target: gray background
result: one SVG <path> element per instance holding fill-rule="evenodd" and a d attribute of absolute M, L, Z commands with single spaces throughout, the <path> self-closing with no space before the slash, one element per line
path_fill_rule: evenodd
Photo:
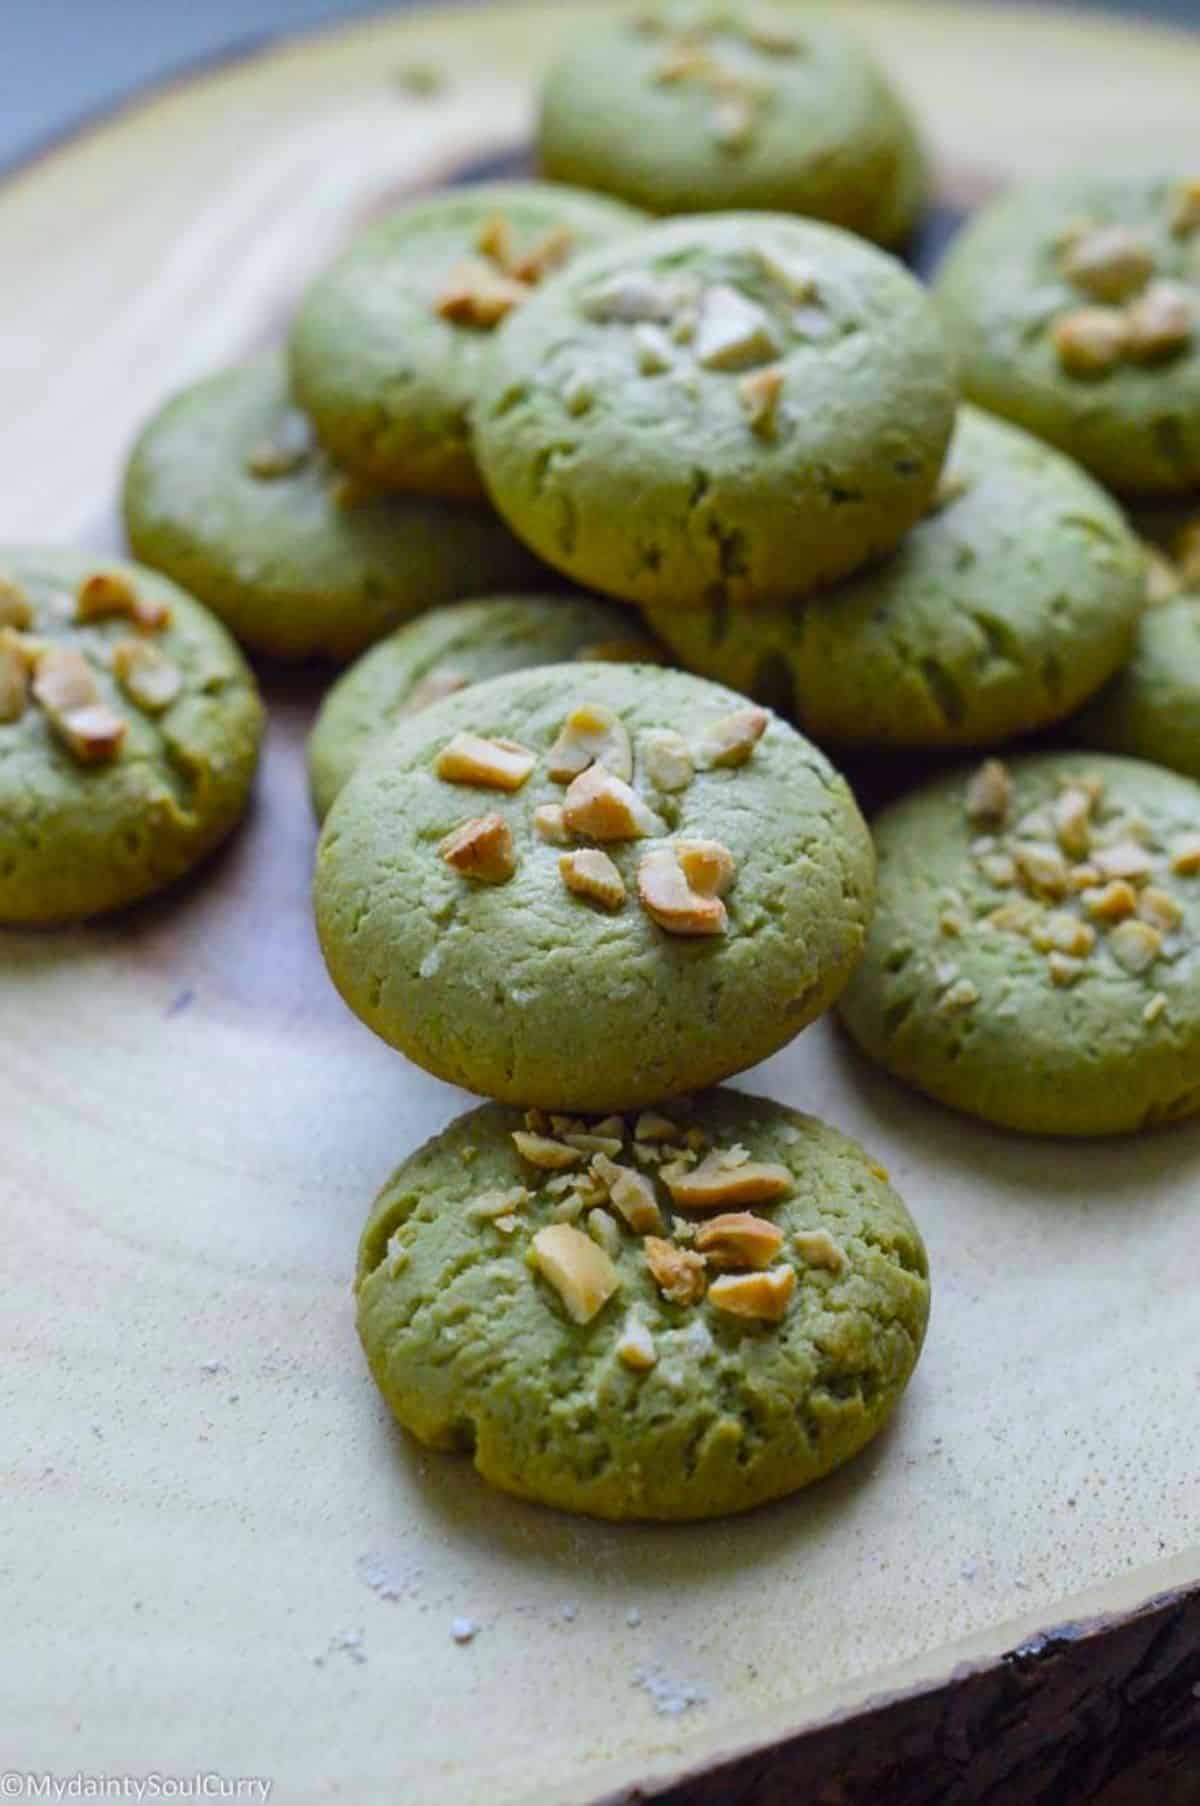
<path fill-rule="evenodd" d="M 13 163 L 146 84 L 185 70 L 190 64 L 237 52 L 281 32 L 300 30 L 372 12 L 403 9 L 417 0 L 0 0 L 0 166 Z M 1097 9 L 1138 13 L 1200 26 L 1200 0 L 1090 0 Z M 964 0 L 964 4 L 998 5 L 1006 0 Z"/>

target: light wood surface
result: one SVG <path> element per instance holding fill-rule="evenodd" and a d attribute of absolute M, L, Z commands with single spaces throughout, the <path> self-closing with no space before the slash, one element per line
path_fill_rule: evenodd
<path fill-rule="evenodd" d="M 273 1776 L 277 1799 L 546 1805 L 649 1785 L 1000 1652 L 1068 1617 L 1130 1610 L 1158 1592 L 1200 1583 L 1198 1127 L 1118 1145 L 1060 1146 L 993 1134 L 936 1110 L 863 1068 L 824 1025 L 745 1083 L 829 1117 L 885 1160 L 925 1227 L 937 1283 L 928 1353 L 894 1428 L 852 1468 L 805 1496 L 740 1521 L 679 1530 L 595 1526 L 498 1498 L 458 1459 L 422 1455 L 391 1427 L 357 1352 L 348 1290 L 354 1243 L 369 1200 L 394 1164 L 466 1101 L 388 1052 L 345 1013 L 324 979 L 307 906 L 312 844 L 300 749 L 321 679 L 268 677 L 273 723 L 258 804 L 245 833 L 198 880 L 163 902 L 85 931 L 0 937 L 0 1190 L 6 1243 L 0 1767 Z M 281 47 L 164 92 L 17 174 L 0 193 L 0 387 L 8 403 L 0 451 L 2 537 L 112 539 L 119 459 L 141 417 L 172 388 L 279 329 L 306 277 L 385 200 L 524 140 L 537 64 L 588 7 L 560 4 L 408 16 Z M 1186 38 L 1038 8 L 885 3 L 843 8 L 894 67 L 928 124 L 946 198 L 968 201 L 1012 176 L 1084 161 L 1174 161 L 1194 151 L 1200 46 Z M 445 70 L 449 86 L 432 100 L 405 93 L 396 72 L 417 62 Z M 459 1615 L 482 1626 L 466 1648 L 449 1634 Z"/>

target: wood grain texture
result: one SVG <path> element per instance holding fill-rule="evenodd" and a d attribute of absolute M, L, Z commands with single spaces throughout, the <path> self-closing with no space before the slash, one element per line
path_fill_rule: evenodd
<path fill-rule="evenodd" d="M 752 1078 L 754 1087 L 827 1116 L 884 1158 L 926 1229 L 937 1281 L 928 1356 L 891 1432 L 828 1485 L 745 1520 L 673 1531 L 584 1524 L 492 1495 L 460 1460 L 422 1456 L 390 1426 L 356 1350 L 347 1290 L 355 1238 L 370 1198 L 397 1161 L 466 1102 L 373 1041 L 342 1009 L 321 971 L 307 896 L 313 846 L 301 747 L 326 674 L 263 672 L 273 716 L 257 805 L 242 834 L 196 879 L 155 904 L 64 935 L 0 935 L 0 1200 L 6 1235 L 4 1488 L 14 1558 L 0 1572 L 9 1635 L 0 1651 L 0 1766 L 274 1775 L 279 1799 L 510 1804 L 644 1798 L 855 1806 L 861 1801 L 1022 1803 L 1123 1805 L 1192 1780 L 1200 1565 L 1197 1127 L 1118 1146 L 1056 1148 L 953 1120 L 866 1069 L 824 1024 Z M 276 50 L 169 91 L 32 166 L 0 193 L 0 372 L 11 420 L 0 446 L 0 530 L 112 544 L 119 460 L 141 418 L 170 389 L 280 330 L 305 279 L 360 222 L 414 188 L 521 153 L 537 64 L 588 7 L 523 5 L 380 22 Z M 1192 150 L 1200 49 L 1190 40 L 1064 13 L 867 0 L 844 8 L 895 67 L 931 128 L 943 202 L 961 206 L 1015 174 L 1100 157 L 1168 159 Z M 414 62 L 445 71 L 446 89 L 419 100 L 396 80 Z M 458 1614 L 483 1627 L 467 1649 L 448 1634 Z"/>

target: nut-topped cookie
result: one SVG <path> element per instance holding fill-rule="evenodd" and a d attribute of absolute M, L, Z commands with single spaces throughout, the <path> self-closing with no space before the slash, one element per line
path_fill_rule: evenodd
<path fill-rule="evenodd" d="M 577 659 L 630 663 L 659 661 L 664 655 L 633 612 L 604 601 L 575 594 L 555 597 L 499 597 L 438 608 L 398 630 L 369 651 L 330 689 L 309 738 L 309 769 L 314 805 L 321 819 L 373 741 L 390 726 L 443 697 L 505 672 Z"/>
<path fill-rule="evenodd" d="M 881 1166 L 833 1129 L 770 1101 L 717 1091 L 661 1110 L 585 1119 L 487 1106 L 460 1118 L 402 1165 L 377 1198 L 361 1240 L 357 1284 L 359 1332 L 376 1381 L 400 1423 L 430 1447 L 471 1452 L 480 1475 L 496 1486 L 562 1508 L 610 1518 L 695 1519 L 744 1510 L 813 1482 L 857 1453 L 887 1422 L 918 1360 L 929 1314 L 928 1264 L 919 1233 Z"/>
<path fill-rule="evenodd" d="M 964 406 L 943 478 L 927 516 L 910 531 L 892 556 L 821 594 L 793 604 L 700 610 L 652 608 L 646 618 L 684 665 L 780 709 L 821 744 L 911 747 L 994 744 L 1065 718 L 1114 673 L 1133 645 L 1145 582 L 1143 552 L 1118 507 L 1078 466 L 1019 429 Z"/>
<path fill-rule="evenodd" d="M 1200 1112 L 1200 785 L 1153 765 L 1088 752 L 1031 755 L 1007 765 L 995 758 L 929 785 L 885 811 L 874 824 L 880 863 L 879 904 L 864 962 L 841 1001 L 842 1018 L 857 1043 L 890 1071 L 943 1102 L 1001 1125 L 1047 1134 L 1094 1135 L 1138 1130 Z"/>
<path fill-rule="evenodd" d="M 966 396 L 1067 451 L 1119 494 L 1177 493 L 1200 488 L 1200 202 L 1200 179 L 1183 174 L 1159 177 L 1075 176 L 1012 191 L 968 225 L 943 264 L 936 291 L 955 349 Z"/>
<path fill-rule="evenodd" d="M 574 30 L 547 75 L 541 98 L 537 151 L 547 175 L 612 193 L 660 215 L 746 209 L 793 212 L 828 221 L 890 246 L 900 242 L 913 223 L 926 191 L 924 160 L 908 109 L 860 42 L 832 14 L 788 0 L 672 0 L 596 21 Z"/>
<path fill-rule="evenodd" d="M 512 587 L 535 579 L 539 568 L 491 511 L 484 507 L 389 494 L 349 476 L 318 447 L 310 425 L 289 398 L 281 355 L 269 353 L 198 382 L 166 403 L 144 428 L 131 455 L 124 487 L 125 526 L 136 554 L 198 595 L 251 649 L 277 657 L 350 659 L 402 622 L 438 603 Z"/>
<path fill-rule="evenodd" d="M 1147 759 L 1200 780 L 1200 513 L 1171 525 L 1151 552 L 1146 606 L 1139 621 L 1133 656 L 1072 725 L 1072 737 L 1085 746 Z"/>
<path fill-rule="evenodd" d="M 0 923 L 42 925 L 78 920 L 122 906 L 158 891 L 193 867 L 229 833 L 247 806 L 264 716 L 253 676 L 223 627 L 191 598 L 152 572 L 73 549 L 0 549 Z"/>
<path fill-rule="evenodd" d="M 552 274 L 582 251 L 640 225 L 643 215 L 602 196 L 549 183 L 477 184 L 412 203 L 369 229 L 310 287 L 301 304 L 290 339 L 292 381 L 297 397 L 312 416 L 322 441 L 344 466 L 391 488 L 454 499 L 477 499 L 482 492 L 470 443 L 469 418 L 480 372 L 496 328 Z"/>
<path fill-rule="evenodd" d="M 782 721 L 726 690 L 674 671 L 587 663 L 542 668 L 491 680 L 434 704 L 395 729 L 354 774 L 328 815 L 318 853 L 315 896 L 319 934 L 331 975 L 349 1006 L 380 1035 L 440 1077 L 504 1101 L 558 1110 L 635 1108 L 730 1075 L 775 1052 L 831 1003 L 862 954 L 873 889 L 873 849 L 848 788 L 819 753 Z"/>
<path fill-rule="evenodd" d="M 489 490 L 502 515 L 538 554 L 585 585 L 640 603 L 679 608 L 791 600 L 890 549 L 920 516 L 933 493 L 953 424 L 955 392 L 937 318 L 921 287 L 893 258 L 834 228 L 772 214 L 731 214 L 670 221 L 583 257 L 547 285 L 498 331 L 481 384 L 476 415 L 476 449 Z"/>

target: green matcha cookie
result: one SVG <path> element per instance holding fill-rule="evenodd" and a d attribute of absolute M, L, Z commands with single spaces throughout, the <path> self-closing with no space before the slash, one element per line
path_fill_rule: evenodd
<path fill-rule="evenodd" d="M 434 496 L 475 500 L 483 494 L 470 443 L 469 416 L 496 325 L 525 301 L 543 279 L 576 253 L 641 225 L 643 215 L 605 198 L 546 183 L 484 184 L 442 193 L 411 205 L 367 231 L 308 289 L 295 322 L 290 341 L 293 388 L 328 448 L 345 466 L 387 486 Z"/>
<path fill-rule="evenodd" d="M 1021 424 L 1075 457 L 1109 487 L 1122 493 L 1175 493 L 1200 488 L 1200 180 L 1078 176 L 1015 190 L 982 213 L 961 235 L 942 267 L 936 291 L 970 399 Z"/>
<path fill-rule="evenodd" d="M 916 747 L 993 743 L 1066 717 L 1103 683 L 1129 654 L 1142 597 L 1144 557 L 1117 507 L 1079 468 L 1021 431 L 967 407 L 963 409 L 939 499 L 888 560 L 810 600 L 771 607 L 685 611 L 664 606 L 647 611 L 652 624 L 686 668 L 724 682 L 791 716 L 819 742 Z"/>
<path fill-rule="evenodd" d="M 920 285 L 888 255 L 831 227 L 770 214 L 729 214 L 663 223 L 584 257 L 547 285 L 500 329 L 481 381 L 475 431 L 481 467 L 497 508 L 537 553 L 585 585 L 637 602 L 679 608 L 790 600 L 890 549 L 922 514 L 933 493 L 953 424 L 955 399 L 938 321 Z"/>
<path fill-rule="evenodd" d="M 696 1519 L 745 1510 L 811 1483 L 856 1454 L 886 1423 L 917 1364 L 929 1314 L 928 1267 L 920 1235 L 883 1169 L 853 1143 L 819 1121 L 756 1097 L 715 1091 L 688 1109 L 588 1122 L 487 1106 L 460 1118 L 400 1167 L 377 1200 L 361 1241 L 357 1282 L 359 1331 L 374 1377 L 398 1420 L 427 1446 L 471 1452 L 480 1475 L 506 1492 L 609 1519 Z"/>
<path fill-rule="evenodd" d="M 888 245 L 900 241 L 911 228 L 927 192 L 923 155 L 908 111 L 865 48 L 832 14 L 780 0 L 773 6 L 678 0 L 628 16 L 602 19 L 573 33 L 543 87 L 538 145 L 542 168 L 552 177 L 607 191 L 657 214 L 762 209 L 811 215 Z"/>
<path fill-rule="evenodd" d="M 253 676 L 222 626 L 192 599 L 154 573 L 75 550 L 22 548 L 0 550 L 0 923 L 42 925 L 78 920 L 123 906 L 160 890 L 198 863 L 226 837 L 247 807 L 264 716 Z"/>
<path fill-rule="evenodd" d="M 277 657 L 350 659 L 401 622 L 434 604 L 515 585 L 536 576 L 537 567 L 490 511 L 478 507 L 382 494 L 344 475 L 315 447 L 305 420 L 288 401 L 282 362 L 274 353 L 204 380 L 170 401 L 146 427 L 134 449 L 126 477 L 124 504 L 128 535 L 135 552 L 201 597 L 249 647 Z"/>
<path fill-rule="evenodd" d="M 831 1003 L 861 956 L 874 888 L 872 844 L 848 788 L 819 753 L 784 723 L 730 692 L 668 669 L 588 663 L 547 667 L 496 678 L 434 704 L 399 726 L 362 765 L 333 804 L 319 845 L 315 889 L 318 929 L 331 976 L 350 1008 L 385 1039 L 443 1079 L 502 1101 L 558 1109 L 633 1108 L 725 1078 L 778 1050 Z"/>
<path fill-rule="evenodd" d="M 1004 1126 L 1047 1134 L 1090 1135 L 1134 1131 L 1200 1111 L 1200 785 L 1135 760 L 1077 752 L 1027 757 L 1008 767 L 991 760 L 974 773 L 947 776 L 886 810 L 874 823 L 880 863 L 879 905 L 864 962 L 841 1001 L 842 1019 L 859 1045 L 891 1072 L 946 1104 Z"/>
<path fill-rule="evenodd" d="M 403 717 L 483 679 L 526 668 L 577 659 L 625 662 L 656 662 L 660 653 L 633 615 L 612 604 L 581 596 L 512 597 L 444 606 L 402 628 L 367 652 L 328 692 L 310 737 L 308 755 L 312 794 L 317 814 L 322 819 L 374 739 Z"/>
<path fill-rule="evenodd" d="M 1079 717 L 1074 735 L 1082 745 L 1147 759 L 1200 779 L 1200 516 L 1168 541 L 1174 556 L 1158 553 L 1153 559 L 1147 608 L 1141 618 L 1132 659 Z"/>

